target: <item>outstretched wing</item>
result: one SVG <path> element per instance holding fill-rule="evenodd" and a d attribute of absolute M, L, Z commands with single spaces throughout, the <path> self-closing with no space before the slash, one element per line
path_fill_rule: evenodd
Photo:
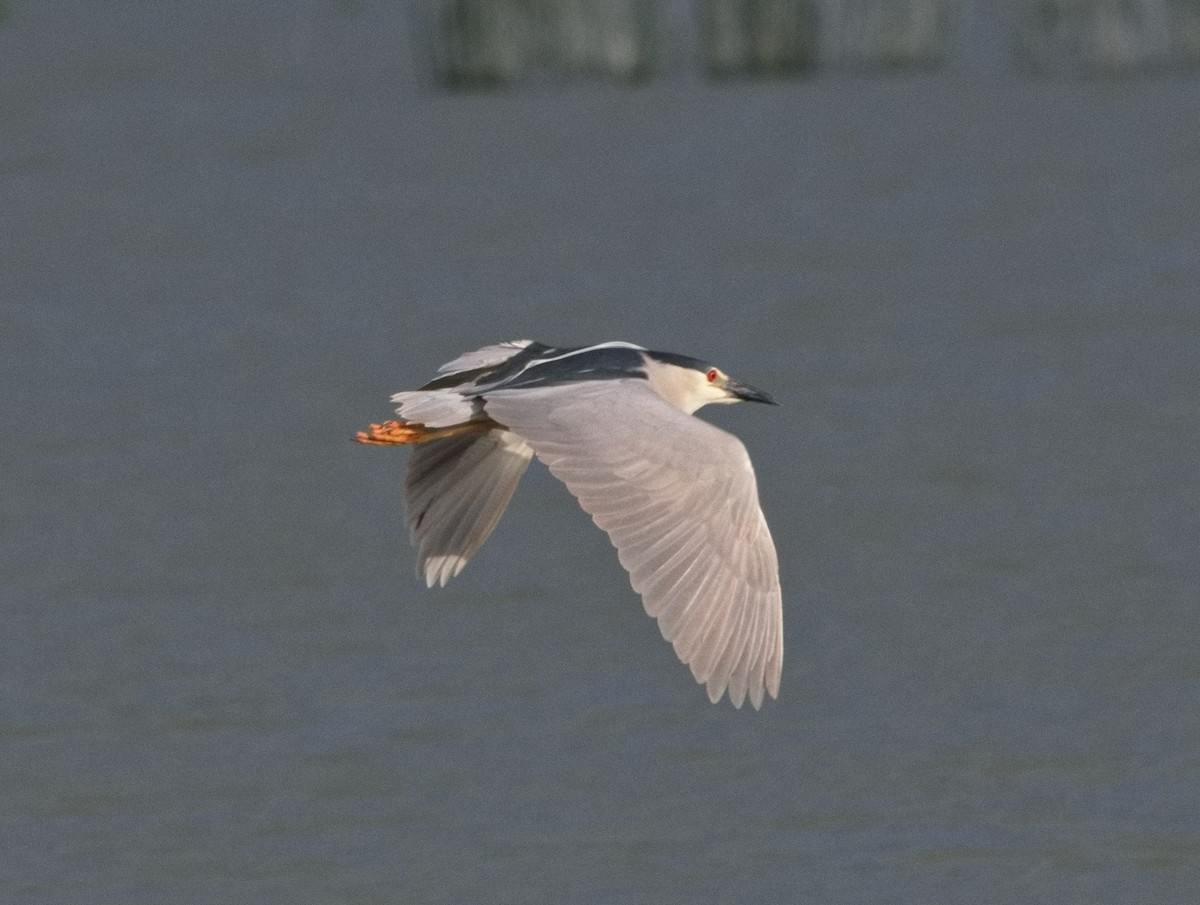
<path fill-rule="evenodd" d="M 509 431 L 494 430 L 484 433 L 467 433 L 415 446 L 408 464 L 405 484 L 407 519 L 413 544 L 418 550 L 417 570 L 429 586 L 443 586 L 463 569 L 497 525 L 533 455 L 529 446 Z"/>
<path fill-rule="evenodd" d="M 739 708 L 748 694 L 755 709 L 761 705 L 764 690 L 777 697 L 782 663 L 782 610 L 776 550 L 759 505 L 753 469 L 743 444 L 732 435 L 668 405 L 641 379 L 617 379 L 484 394 L 485 413 L 525 441 L 609 536 L 648 613 L 657 619 L 661 631 L 715 703 L 728 690 L 731 701 Z"/>

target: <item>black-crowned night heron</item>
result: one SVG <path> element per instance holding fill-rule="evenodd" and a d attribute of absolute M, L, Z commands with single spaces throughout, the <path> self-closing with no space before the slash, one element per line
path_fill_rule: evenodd
<path fill-rule="evenodd" d="M 583 348 L 556 348 L 526 340 L 497 344 L 461 356 L 439 368 L 439 376 L 419 389 L 393 395 L 401 421 L 374 424 L 355 438 L 369 444 L 418 444 L 409 460 L 406 481 L 407 520 L 426 584 L 443 586 L 460 572 L 494 529 L 533 456 L 542 459 L 610 538 L 646 609 L 715 703 L 726 692 L 738 708 L 746 697 L 759 709 L 765 692 L 778 695 L 783 652 L 781 595 L 775 547 L 759 505 L 753 469 L 743 444 L 735 437 L 691 415 L 708 403 L 775 402 L 765 393 L 733 379 L 712 365 L 694 358 L 613 341 Z"/>

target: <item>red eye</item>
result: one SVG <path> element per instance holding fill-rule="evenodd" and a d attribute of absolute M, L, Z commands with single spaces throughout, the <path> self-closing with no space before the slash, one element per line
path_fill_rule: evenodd
<path fill-rule="evenodd" d="M 706 375 L 709 382 L 715 381 L 718 373 L 715 368 L 709 370 Z"/>

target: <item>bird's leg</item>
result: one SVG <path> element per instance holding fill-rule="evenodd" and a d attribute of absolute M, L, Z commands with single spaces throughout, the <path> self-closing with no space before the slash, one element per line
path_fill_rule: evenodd
<path fill-rule="evenodd" d="M 441 428 L 429 428 L 419 423 L 409 423 L 392 420 L 379 424 L 369 424 L 369 431 L 358 431 L 354 438 L 357 442 L 372 445 L 403 445 L 429 442 L 468 432 L 485 432 L 498 426 L 490 420 L 472 421 Z"/>

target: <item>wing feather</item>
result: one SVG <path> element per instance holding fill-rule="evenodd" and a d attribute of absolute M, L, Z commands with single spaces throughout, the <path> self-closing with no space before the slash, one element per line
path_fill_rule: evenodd
<path fill-rule="evenodd" d="M 516 341 L 506 341 L 463 354 L 439 367 L 436 373 L 449 374 L 496 366 L 508 360 L 531 344 L 531 340 L 518 340 Z"/>
<path fill-rule="evenodd" d="M 407 519 L 413 544 L 418 549 L 417 570 L 429 586 L 444 585 L 461 571 L 482 545 L 498 523 L 533 455 L 529 446 L 508 431 L 494 430 L 486 433 L 464 434 L 416 446 L 410 458 L 405 482 Z"/>
<path fill-rule="evenodd" d="M 692 664 L 698 680 L 707 683 L 711 678 L 717 661 L 724 650 L 726 641 L 724 629 L 740 603 L 738 592 L 741 588 L 731 587 L 732 583 L 727 573 L 722 573 L 717 581 L 722 601 L 720 605 L 707 605 L 707 611 L 703 616 L 703 626 L 697 633 L 695 637 L 696 650 Z"/>
<path fill-rule="evenodd" d="M 777 697 L 782 659 L 782 610 L 776 551 L 760 507 L 752 466 L 742 444 L 734 436 L 668 405 L 640 379 L 617 379 L 486 393 L 482 400 L 487 414 L 523 440 L 567 486 L 600 528 L 608 533 L 648 613 L 658 619 L 660 629 L 714 701 L 727 692 L 738 707 L 748 697 L 757 709 L 765 692 Z"/>

